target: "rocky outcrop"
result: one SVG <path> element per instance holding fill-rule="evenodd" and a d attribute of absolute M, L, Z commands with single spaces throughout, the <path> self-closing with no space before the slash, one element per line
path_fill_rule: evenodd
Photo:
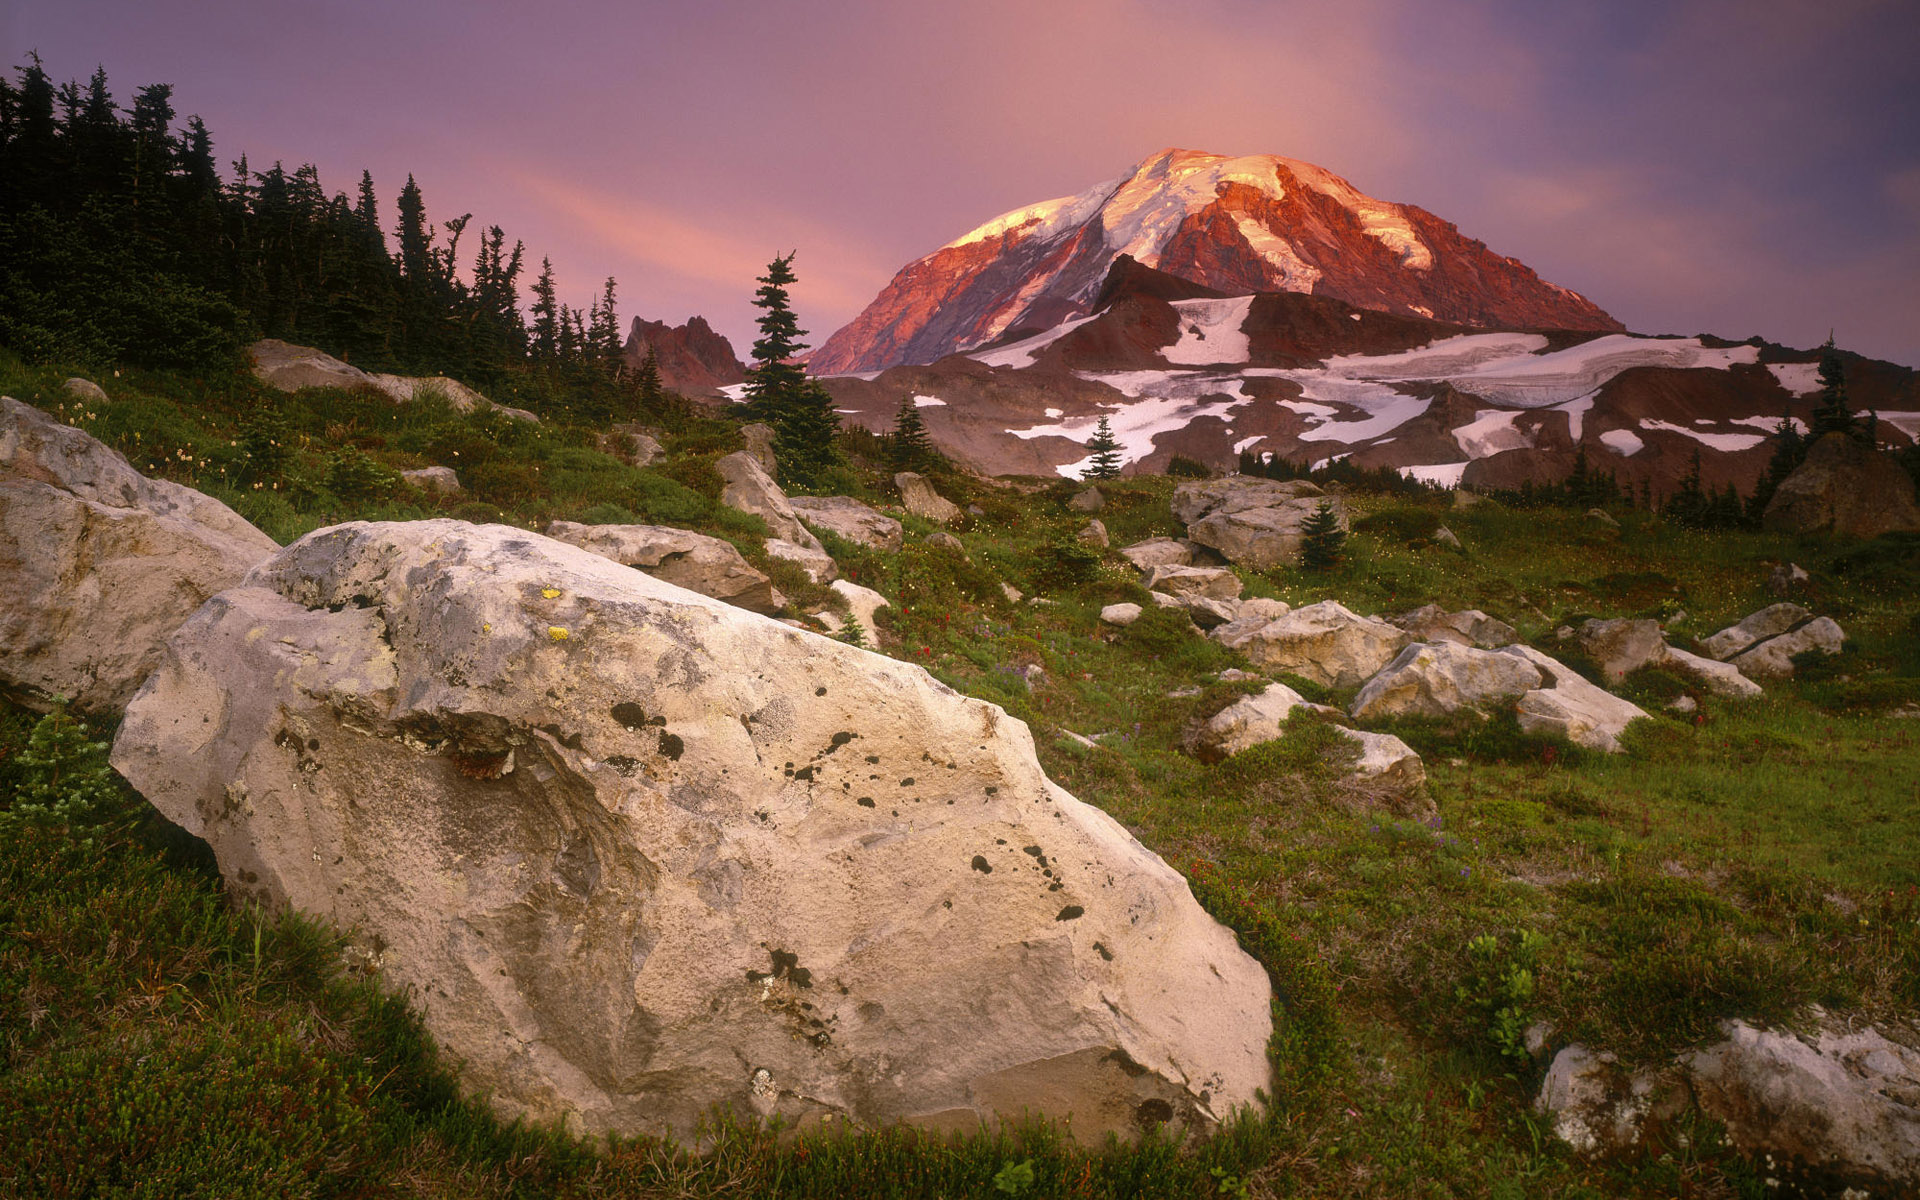
<path fill-rule="evenodd" d="M 462 494 L 463 489 L 454 470 L 443 465 L 403 471 L 399 474 L 405 482 L 422 491 L 434 495 L 452 496 Z"/>
<path fill-rule="evenodd" d="M 416 377 L 369 373 L 312 347 L 299 346 L 276 339 L 263 339 L 249 346 L 255 377 L 277 390 L 289 393 L 307 388 L 375 388 L 399 404 L 431 396 L 441 399 L 457 412 L 494 411 L 520 421 L 537 422 L 539 417 L 527 410 L 497 404 L 448 376 Z"/>
<path fill-rule="evenodd" d="M 1089 521 L 1076 535 L 1077 540 L 1089 546 L 1104 550 L 1110 547 L 1110 536 L 1104 523 L 1096 518 Z"/>
<path fill-rule="evenodd" d="M 82 711 L 118 712 L 161 658 L 162 643 L 202 602 L 238 581 L 252 566 L 278 549 L 277 544 L 222 503 L 182 485 L 141 476 L 121 455 L 90 436 L 10 397 L 0 397 L 0 596 L 0 685 L 13 699 L 41 709 L 62 696 Z"/>
<path fill-rule="evenodd" d="M 927 479 L 914 472 L 902 472 L 894 476 L 893 482 L 901 497 L 903 506 L 910 513 L 941 524 L 946 524 L 958 519 L 962 514 L 958 506 L 938 494 Z"/>
<path fill-rule="evenodd" d="M 1843 629 L 1829 617 L 1814 617 L 1809 611 L 1793 603 L 1778 603 L 1752 613 L 1737 624 L 1721 630 L 1700 642 L 1701 649 L 1711 658 L 1730 664 L 1748 677 L 1784 677 L 1793 674 L 1793 656 L 1814 651 L 1830 654 L 1840 653 L 1846 640 Z"/>
<path fill-rule="evenodd" d="M 1663 1089 L 1660 1074 L 1652 1071 L 1628 1072 L 1611 1052 L 1596 1053 L 1577 1043 L 1562 1048 L 1549 1064 L 1535 1102 L 1536 1109 L 1550 1118 L 1554 1134 L 1580 1155 L 1628 1151 L 1641 1142 L 1646 1121 L 1660 1101 L 1662 1109 L 1676 1111 L 1676 1100 L 1683 1106 L 1684 1098 L 1669 1080 Z"/>
<path fill-rule="evenodd" d="M 733 545 L 721 539 L 676 528 L 645 525 L 589 525 L 572 522 L 552 522 L 545 531 L 548 537 L 592 552 L 682 588 L 756 612 L 770 614 L 779 612 L 788 603 L 765 574 L 753 568 Z"/>
<path fill-rule="evenodd" d="M 1193 548 L 1190 543 L 1168 538 L 1154 538 L 1142 541 L 1120 549 L 1118 553 L 1136 568 L 1144 573 L 1157 566 L 1193 566 Z"/>
<path fill-rule="evenodd" d="M 1519 725 L 1522 731 L 1559 736 L 1580 747 L 1611 753 L 1622 751 L 1618 738 L 1632 721 L 1648 716 L 1641 708 L 1594 685 L 1560 662 L 1522 643 L 1503 648 L 1495 653 L 1518 657 L 1539 669 L 1545 686 L 1525 692 L 1515 706 Z"/>
<path fill-rule="evenodd" d="M 1331 505 L 1343 529 L 1349 525 L 1343 504 L 1307 481 L 1276 481 L 1237 475 L 1180 484 L 1171 502 L 1176 518 L 1187 523 L 1189 540 L 1218 553 L 1228 561 L 1260 570 L 1296 562 L 1304 536 L 1303 526 L 1323 501 Z"/>
<path fill-rule="evenodd" d="M 772 537 L 812 550 L 823 550 L 815 536 L 805 528 L 785 494 L 753 454 L 743 451 L 726 455 L 716 461 L 715 468 L 724 483 L 720 502 L 737 510 L 761 517 L 766 523 Z"/>
<path fill-rule="evenodd" d="M 1173 596 L 1195 595 L 1222 600 L 1234 600 L 1241 595 L 1243 584 L 1238 575 L 1230 569 L 1220 568 L 1179 566 L 1157 566 L 1146 571 L 1142 584 L 1151 591 L 1159 591 Z"/>
<path fill-rule="evenodd" d="M 1242 653 L 1263 669 L 1295 674 L 1327 687 L 1356 687 L 1387 665 L 1410 641 L 1408 633 L 1384 622 L 1356 614 L 1333 600 L 1299 608 L 1251 628 L 1240 628 L 1237 621 L 1221 628 L 1234 630 L 1215 639 Z"/>
<path fill-rule="evenodd" d="M 1258 745 L 1285 738 L 1290 714 L 1301 709 L 1338 718 L 1339 710 L 1307 702 L 1296 690 L 1274 682 L 1258 693 L 1243 697 L 1206 720 L 1193 734 L 1188 743 L 1195 756 L 1206 762 L 1217 762 Z M 1409 797 L 1418 792 L 1425 781 L 1424 765 L 1417 754 L 1397 737 L 1336 727 L 1337 734 L 1357 744 L 1358 754 L 1350 769 L 1351 777 L 1400 797 Z"/>
<path fill-rule="evenodd" d="M 824 530 L 849 541 L 877 550 L 899 551 L 903 544 L 903 530 L 900 522 L 850 497 L 803 497 L 789 497 L 789 503 L 800 520 L 818 530 Z"/>
<path fill-rule="evenodd" d="M 1367 720 L 1393 716 L 1444 716 L 1465 709 L 1477 709 L 1524 694 L 1540 686 L 1546 679 L 1538 667 L 1513 655 L 1491 652 L 1453 642 L 1409 644 L 1388 665 L 1364 683 L 1350 710 L 1355 719 Z"/>
<path fill-rule="evenodd" d="M 1609 682 L 1617 683 L 1633 671 L 1663 663 L 1668 654 L 1663 631 L 1657 621 L 1649 619 L 1625 619 L 1609 620 L 1589 619 L 1580 626 L 1577 634 L 1578 644 L 1598 665 Z"/>
<path fill-rule="evenodd" d="M 1737 666 L 1702 657 L 1674 647 L 1667 647 L 1663 665 L 1680 674 L 1691 678 L 1711 693 L 1725 698 L 1748 699 L 1763 695 L 1763 689 L 1744 675 Z"/>
<path fill-rule="evenodd" d="M 824 342 L 810 363 L 821 374 L 877 370 L 898 363 L 927 363 L 1014 330 L 1047 328 L 1111 300 L 1101 286 L 1125 255 L 1190 283 L 1182 295 L 1244 295 L 1257 292 L 1307 292 L 1385 313 L 1478 326 L 1521 328 L 1620 329 L 1620 325 L 1583 297 L 1545 282 L 1514 259 L 1500 257 L 1424 210 L 1365 197 L 1344 180 L 1315 165 L 1276 156 L 1229 157 L 1169 148 L 1145 159 L 1124 176 L 1081 193 L 1006 213 L 902 269 L 862 313 Z"/>
<path fill-rule="evenodd" d="M 754 422 L 742 426 L 740 431 L 746 452 L 753 456 L 770 476 L 776 476 L 778 472 L 777 460 L 774 450 L 775 432 L 771 426 L 760 422 Z"/>
<path fill-rule="evenodd" d="M 1747 1154 L 1830 1174 L 1874 1190 L 1868 1194 L 1913 1194 L 1906 1189 L 1920 1190 L 1920 1038 L 1897 1043 L 1873 1027 L 1856 1030 L 1816 1025 L 1804 1034 L 1764 1029 L 1740 1020 L 1725 1025 L 1726 1040 L 1687 1055 L 1682 1062 L 1702 1110 L 1725 1125 L 1730 1141 Z"/>
<path fill-rule="evenodd" d="M 1477 609 L 1449 612 L 1438 605 L 1430 604 L 1388 620 L 1422 642 L 1449 642 L 1485 649 L 1492 649 L 1518 641 L 1518 633 L 1513 627 Z"/>
<path fill-rule="evenodd" d="M 1115 822 L 1045 778 L 1025 724 L 941 686 L 922 670 L 722 605 L 575 548 L 507 527 L 430 521 L 336 526 L 302 538 L 200 609 L 179 632 L 119 730 L 112 763 L 163 812 L 209 843 L 236 898 L 298 908 L 353 934 L 362 959 L 408 996 L 467 1088 L 507 1114 L 584 1131 L 689 1135 L 714 1104 L 806 1123 L 826 1116 L 966 1129 L 996 1114 L 1068 1117 L 1086 1138 L 1162 1124 L 1204 1130 L 1269 1086 L 1270 987 L 1264 970 L 1194 903 L 1184 881 Z"/>
<path fill-rule="evenodd" d="M 1762 517 L 1765 528 L 1790 533 L 1822 533 L 1869 539 L 1888 532 L 1920 530 L 1920 509 L 1913 480 L 1893 457 L 1844 434 L 1828 433 L 1809 447 L 1803 464 L 1779 484 Z"/>
<path fill-rule="evenodd" d="M 712 329 L 702 317 L 695 315 L 682 326 L 670 327 L 663 321 L 648 321 L 634 317 L 621 356 L 630 371 L 638 371 L 651 349 L 663 388 L 689 397 L 719 396 L 720 389 L 745 381 L 745 366 L 739 361 L 729 340 Z"/>

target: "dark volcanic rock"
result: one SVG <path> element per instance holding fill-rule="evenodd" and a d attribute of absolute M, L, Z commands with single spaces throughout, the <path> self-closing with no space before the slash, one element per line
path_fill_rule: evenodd
<path fill-rule="evenodd" d="M 1868 538 L 1887 532 L 1920 530 L 1920 506 L 1916 505 L 1914 483 L 1891 457 L 1842 434 L 1828 433 L 1811 446 L 1804 463 L 1781 484 L 1763 516 L 1768 529 L 1800 533 L 1829 533 Z"/>

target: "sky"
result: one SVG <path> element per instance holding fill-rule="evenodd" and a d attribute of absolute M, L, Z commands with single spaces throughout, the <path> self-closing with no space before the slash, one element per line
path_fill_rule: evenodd
<path fill-rule="evenodd" d="M 1003 211 L 1087 189 L 1168 146 L 1231 154 L 1277 154 L 1321 164 L 1377 198 L 1420 205 L 1554 282 L 1584 293 L 1635 331 L 1767 338 L 1806 348 L 1834 333 L 1841 347 L 1920 367 L 1920 8 L 1913 0 L 948 0 L 546 0 L 0 0 L 0 49 L 10 67 L 36 49 L 60 81 L 105 67 L 117 98 L 155 81 L 174 84 L 176 109 L 205 118 L 222 161 L 316 163 L 329 190 L 352 191 L 366 168 L 386 206 L 412 173 L 435 221 L 468 213 L 551 259 L 565 299 L 584 308 L 608 274 L 618 278 L 621 319 L 706 317 L 745 356 L 753 335 L 753 282 L 773 255 L 796 251 L 794 305 L 816 345 L 868 303 L 901 267 Z"/>

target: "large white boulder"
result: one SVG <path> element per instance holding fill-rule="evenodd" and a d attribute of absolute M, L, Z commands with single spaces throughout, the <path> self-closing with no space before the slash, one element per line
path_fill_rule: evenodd
<path fill-rule="evenodd" d="M 1324 601 L 1296 609 L 1254 628 L 1241 628 L 1218 640 L 1243 654 L 1264 669 L 1295 674 L 1328 687 L 1357 686 L 1387 665 L 1411 639 L 1406 632 L 1390 624 L 1357 614 L 1334 601 Z M 1236 620 L 1226 628 L 1241 626 Z"/>
<path fill-rule="evenodd" d="M 1143 584 L 1149 591 L 1157 591 L 1176 596 L 1201 596 L 1218 600 L 1235 600 L 1241 595 L 1243 583 L 1235 572 L 1227 568 L 1162 565 L 1150 568 L 1145 574 Z"/>
<path fill-rule="evenodd" d="M 1145 573 L 1158 566 L 1193 566 L 1193 548 L 1191 543 L 1169 538 L 1151 538 L 1120 549 L 1118 553 L 1127 560 L 1137 569 Z"/>
<path fill-rule="evenodd" d="M 1514 627 L 1477 609 L 1450 612 L 1435 604 L 1430 604 L 1404 614 L 1390 618 L 1391 622 L 1406 630 L 1417 640 L 1423 642 L 1449 641 L 1484 649 L 1492 649 L 1518 641 L 1518 634 Z"/>
<path fill-rule="evenodd" d="M 1515 706 L 1520 728 L 1527 732 L 1543 732 L 1561 736 L 1579 747 L 1613 753 L 1623 750 L 1617 738 L 1632 721 L 1648 715 L 1637 706 L 1598 687 L 1558 661 L 1522 643 L 1501 648 L 1495 653 L 1517 657 L 1535 666 L 1542 674 L 1544 686 L 1525 692 Z"/>
<path fill-rule="evenodd" d="M 854 543 L 885 551 L 899 551 L 903 545 L 903 530 L 900 522 L 851 497 L 834 496 L 830 497 L 789 497 L 789 503 L 801 521 L 817 529 L 825 530 Z"/>
<path fill-rule="evenodd" d="M 882 608 L 890 607 L 891 603 L 885 595 L 875 590 L 840 578 L 830 585 L 831 590 L 841 595 L 846 600 L 850 614 L 870 633 L 874 628 L 875 614 Z"/>
<path fill-rule="evenodd" d="M 826 1116 L 964 1128 L 999 1113 L 1068 1117 L 1083 1137 L 1159 1124 L 1208 1128 L 1270 1084 L 1271 989 L 1264 971 L 1195 903 L 1182 878 L 1111 819 L 1046 779 L 1024 723 L 942 686 L 921 670 L 712 601 L 576 548 L 507 527 L 433 521 L 336 526 L 304 537 L 206 605 L 179 631 L 121 727 L 112 762 L 163 812 L 209 842 L 236 897 L 302 909 L 353 935 L 360 954 L 415 1005 L 471 1090 L 505 1113 L 585 1131 L 689 1135 L 714 1104 L 806 1122 Z"/>
<path fill-rule="evenodd" d="M 1477 708 L 1524 694 L 1540 686 L 1545 678 L 1539 668 L 1522 659 L 1453 642 L 1409 644 L 1391 662 L 1363 685 L 1350 710 L 1354 718 L 1363 720 L 1402 715 L 1443 716 L 1467 708 Z"/>
<path fill-rule="evenodd" d="M 1669 653 L 1660 624 L 1653 619 L 1589 619 L 1581 624 L 1577 633 L 1578 644 L 1600 667 L 1603 674 L 1610 683 L 1617 683 L 1630 673 L 1645 667 L 1663 664 Z"/>
<path fill-rule="evenodd" d="M 1759 685 L 1750 680 L 1733 664 L 1720 662 L 1669 646 L 1664 661 L 1666 666 L 1695 680 L 1713 694 L 1724 697 L 1741 699 L 1759 697 L 1764 690 Z"/>
<path fill-rule="evenodd" d="M 752 567 L 732 544 L 714 537 L 672 527 L 616 524 L 596 525 L 557 521 L 548 525 L 546 536 L 592 552 L 683 588 L 757 612 L 769 614 L 779 612 L 788 603 L 766 575 Z"/>
<path fill-rule="evenodd" d="M 1277 481 L 1241 476 L 1229 476 L 1180 484 L 1171 502 L 1175 517 L 1188 524 L 1188 539 L 1215 551 L 1231 562 L 1261 570 L 1297 561 L 1304 534 L 1303 526 L 1323 501 L 1331 506 L 1343 529 L 1349 524 L 1343 505 L 1307 481 Z"/>
<path fill-rule="evenodd" d="M 1699 645 L 1706 655 L 1717 660 L 1725 661 L 1763 640 L 1780 635 L 1812 619 L 1813 613 L 1799 605 L 1784 602 L 1772 605 L 1750 614 L 1739 622 L 1701 640 Z"/>
<path fill-rule="evenodd" d="M 771 537 L 813 550 L 823 549 L 815 536 L 805 528 L 785 494 L 755 456 L 746 450 L 724 456 L 715 462 L 715 469 L 723 481 L 722 503 L 737 510 L 761 517 L 767 523 Z"/>
<path fill-rule="evenodd" d="M 1814 618 L 1775 636 L 1767 638 L 1731 656 L 1727 661 L 1748 676 L 1779 678 L 1792 675 L 1794 671 L 1793 656 L 1815 651 L 1829 655 L 1840 654 L 1846 638 L 1841 627 L 1828 616 Z"/>
<path fill-rule="evenodd" d="M 159 661 L 164 640 L 207 598 L 237 582 L 253 565 L 279 549 L 276 543 L 225 505 L 191 488 L 141 475 L 119 454 L 91 436 L 11 397 L 0 397 L 0 689 L 38 709 L 61 697 L 85 711 L 112 712 L 121 708 Z"/>

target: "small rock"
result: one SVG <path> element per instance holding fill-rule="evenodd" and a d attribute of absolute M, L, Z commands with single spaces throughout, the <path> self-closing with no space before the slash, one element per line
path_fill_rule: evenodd
<path fill-rule="evenodd" d="M 1789 562 L 1773 569 L 1769 577 L 1768 584 L 1769 591 L 1776 596 L 1785 597 L 1804 592 L 1811 584 L 1810 574 L 1796 564 Z"/>
<path fill-rule="evenodd" d="M 1695 712 L 1699 706 L 1692 696 L 1683 694 L 1668 703 L 1667 708 L 1672 711 L 1684 714 L 1689 714 Z"/>
<path fill-rule="evenodd" d="M 713 464 L 724 483 L 720 501 L 729 507 L 761 517 L 768 526 L 771 536 L 813 550 L 823 549 L 817 539 L 800 521 L 794 508 L 757 457 L 743 450 L 724 456 Z"/>
<path fill-rule="evenodd" d="M 1830 618 L 1821 616 L 1776 636 L 1762 641 L 1726 660 L 1747 676 L 1762 677 L 1784 677 L 1793 674 L 1793 656 L 1815 651 L 1830 655 L 1840 654 L 1846 638 L 1841 627 Z"/>
<path fill-rule="evenodd" d="M 1104 504 L 1104 497 L 1097 487 L 1090 487 L 1070 498 L 1066 505 L 1071 509 L 1078 512 L 1091 513 L 1100 511 Z"/>
<path fill-rule="evenodd" d="M 1570 626 L 1564 625 L 1556 628 L 1554 635 L 1557 641 L 1566 641 L 1572 639 L 1575 635 L 1575 630 Z"/>
<path fill-rule="evenodd" d="M 1668 667 L 1701 683 L 1716 695 L 1731 698 L 1753 698 L 1762 694 L 1761 687 L 1747 678 L 1737 666 L 1701 657 L 1673 647 L 1668 647 L 1665 663 Z"/>
<path fill-rule="evenodd" d="M 967 514 L 978 517 L 986 515 L 985 511 L 979 504 L 969 504 L 966 509 Z"/>
<path fill-rule="evenodd" d="M 1581 1155 L 1629 1149 L 1641 1140 L 1641 1126 L 1654 1107 L 1656 1080 L 1650 1073 L 1628 1076 L 1611 1053 L 1595 1054 L 1578 1043 L 1566 1046 L 1555 1055 L 1542 1082 L 1534 1107 L 1551 1118 L 1555 1136 Z"/>
<path fill-rule="evenodd" d="M 108 399 L 107 393 L 97 384 L 82 377 L 71 377 L 63 382 L 63 389 L 66 394 L 87 403 L 105 403 Z"/>
<path fill-rule="evenodd" d="M 801 567 L 810 581 L 816 584 L 829 583 L 838 577 L 837 565 L 830 555 L 817 546 L 805 546 L 777 538 L 767 538 L 765 545 L 767 554 L 771 557 L 795 563 Z"/>
<path fill-rule="evenodd" d="M 1133 603 L 1117 603 L 1102 607 L 1098 618 L 1104 623 L 1120 627 L 1125 627 L 1138 620 L 1143 611 L 1140 605 Z"/>
<path fill-rule="evenodd" d="M 1000 586 L 1003 595 L 1009 604 L 1019 604 L 1025 595 L 1018 589 L 1007 583 L 1001 581 Z"/>
<path fill-rule="evenodd" d="M 777 475 L 778 469 L 773 447 L 775 438 L 775 430 L 763 423 L 752 423 L 741 427 L 741 434 L 746 447 L 745 452 L 752 456 L 769 475 Z"/>
<path fill-rule="evenodd" d="M 1555 1031 L 1554 1026 L 1548 1021 L 1540 1020 L 1532 1023 L 1523 1031 L 1523 1045 L 1529 1055 L 1537 1061 L 1543 1058 Z"/>
<path fill-rule="evenodd" d="M 890 601 L 880 592 L 840 578 L 831 583 L 831 589 L 846 599 L 852 616 L 860 622 L 864 629 L 871 631 L 875 628 L 874 619 L 878 610 L 890 606 Z"/>
<path fill-rule="evenodd" d="M 1585 514 L 1588 519 L 1614 532 L 1618 532 L 1621 527 L 1618 521 L 1604 510 L 1599 508 L 1592 508 Z"/>
<path fill-rule="evenodd" d="M 1495 652 L 1521 658 L 1535 666 L 1545 678 L 1546 686 L 1524 693 L 1515 706 L 1519 725 L 1524 732 L 1542 732 L 1564 737 L 1579 747 L 1613 753 L 1622 751 L 1618 737 L 1632 721 L 1648 716 L 1642 709 L 1599 688 L 1563 664 L 1529 646 L 1516 644 Z"/>
<path fill-rule="evenodd" d="M 1192 566 L 1194 561 L 1192 543 L 1168 538 L 1152 538 L 1120 549 L 1118 553 L 1125 558 L 1136 568 L 1144 573 L 1158 566 Z"/>
<path fill-rule="evenodd" d="M 1462 544 L 1457 536 L 1451 530 L 1444 526 L 1440 526 L 1433 535 L 1433 542 L 1455 549 L 1462 549 Z"/>
<path fill-rule="evenodd" d="M 1174 606 L 1184 609 L 1197 626 L 1204 630 L 1210 630 L 1232 622 L 1238 614 L 1240 603 L 1236 600 L 1220 600 L 1197 594 L 1180 594 L 1172 597 Z M 1164 595 L 1164 593 L 1149 593 L 1153 595 Z"/>
<path fill-rule="evenodd" d="M 425 468 L 401 471 L 401 476 L 404 481 L 424 492 L 439 495 L 457 495 L 462 493 L 463 489 L 454 470 L 443 465 Z"/>
<path fill-rule="evenodd" d="M 1072 731 L 1061 730 L 1061 735 L 1072 742 L 1088 749 L 1099 748 L 1099 743 L 1091 738 Z"/>
<path fill-rule="evenodd" d="M 1542 685 L 1544 677 L 1539 668 L 1513 656 L 1448 642 L 1410 644 L 1363 685 L 1350 710 L 1355 719 L 1366 720 L 1389 716 L 1442 716 L 1524 694 Z"/>
<path fill-rule="evenodd" d="M 1076 535 L 1080 542 L 1103 549 L 1109 547 L 1110 541 L 1107 529 L 1101 521 L 1094 519 Z"/>
<path fill-rule="evenodd" d="M 1264 677 L 1256 673 L 1244 671 L 1237 668 L 1228 668 L 1218 673 L 1215 677 L 1220 682 L 1236 682 L 1256 680 Z"/>
<path fill-rule="evenodd" d="M 600 440 L 601 449 L 629 466 L 648 467 L 664 454 L 664 448 L 658 440 L 637 423 L 615 424 Z"/>
<path fill-rule="evenodd" d="M 1780 603 L 1754 612 L 1737 623 L 1701 640 L 1699 645 L 1705 654 L 1717 660 L 1725 661 L 1763 640 L 1786 632 L 1812 618 L 1810 611 L 1796 604 Z"/>
<path fill-rule="evenodd" d="M 1650 619 L 1590 620 L 1583 623 L 1577 635 L 1581 648 L 1600 665 L 1602 672 L 1610 682 L 1617 683 L 1632 671 L 1663 662 L 1668 657 L 1663 633 L 1658 622 Z"/>
<path fill-rule="evenodd" d="M 1239 597 L 1244 585 L 1236 572 L 1226 568 L 1175 566 L 1158 566 L 1148 571 L 1142 583 L 1151 591 L 1160 591 L 1172 595 L 1198 595 L 1221 600 L 1231 600 Z"/>
<path fill-rule="evenodd" d="M 1229 644 L 1232 640 L 1252 631 L 1258 630 L 1274 620 L 1289 613 L 1292 609 L 1285 602 L 1263 597 L 1242 599 L 1231 621 L 1210 631 L 1208 637 L 1223 644 Z"/>
<path fill-rule="evenodd" d="M 1430 604 L 1389 619 L 1391 623 L 1405 630 L 1422 642 L 1447 641 L 1491 650 L 1518 641 L 1518 635 L 1514 627 L 1479 610 L 1448 612 L 1437 605 Z"/>
<path fill-rule="evenodd" d="M 1382 621 L 1362 616 L 1333 601 L 1324 601 L 1292 611 L 1259 627 L 1216 639 L 1244 654 L 1262 668 L 1293 673 L 1328 687 L 1356 687 L 1389 663 L 1412 640 L 1406 632 Z M 1237 631 L 1242 623 L 1232 623 Z"/>
<path fill-rule="evenodd" d="M 904 507 L 912 514 L 943 524 L 949 523 L 963 515 L 959 507 L 938 494 L 923 476 L 912 472 L 902 472 L 894 476 L 894 483 L 901 496 Z"/>
<path fill-rule="evenodd" d="M 1415 751 L 1397 736 L 1336 727 L 1341 735 L 1359 744 L 1362 752 L 1351 768 L 1352 777 L 1385 789 L 1399 796 L 1410 797 L 1419 793 L 1426 780 L 1423 761 Z M 1421 807 L 1429 813 L 1434 808 L 1429 802 Z"/>
<path fill-rule="evenodd" d="M 1202 695 L 1203 689 L 1196 686 L 1187 685 L 1166 693 L 1166 697 L 1170 699 L 1182 699 Z"/>
<path fill-rule="evenodd" d="M 945 531 L 937 531 L 924 538 L 923 545 L 949 550 L 965 557 L 965 547 L 958 537 Z"/>

